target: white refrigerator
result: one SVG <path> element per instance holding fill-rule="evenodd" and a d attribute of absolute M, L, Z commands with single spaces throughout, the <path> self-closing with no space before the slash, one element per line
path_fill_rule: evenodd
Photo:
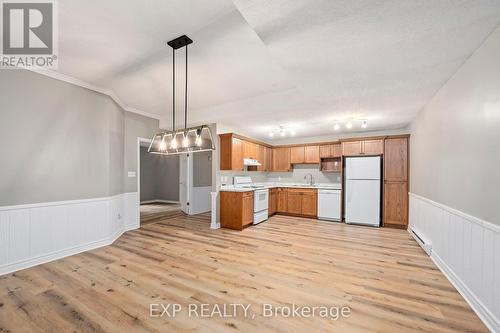
<path fill-rule="evenodd" d="M 358 224 L 379 227 L 381 218 L 381 156 L 373 156 L 371 157 L 347 157 L 345 163 L 345 223 Z"/>

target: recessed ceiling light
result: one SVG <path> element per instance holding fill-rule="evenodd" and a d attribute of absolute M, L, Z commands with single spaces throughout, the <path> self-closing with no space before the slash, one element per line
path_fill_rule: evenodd
<path fill-rule="evenodd" d="M 270 132 L 269 135 L 269 137 L 274 137 L 274 133 L 272 132 Z"/>
<path fill-rule="evenodd" d="M 295 130 L 291 130 L 290 133 L 290 135 L 294 136 L 296 134 Z"/>
<path fill-rule="evenodd" d="M 350 122 L 346 123 L 346 127 L 347 129 L 351 129 L 353 125 L 351 124 L 353 123 Z"/>
<path fill-rule="evenodd" d="M 333 128 L 335 131 L 339 130 L 340 129 L 340 125 L 337 123 L 336 123 Z"/>
<path fill-rule="evenodd" d="M 363 128 L 367 128 L 368 124 L 367 125 L 367 120 L 363 120 L 361 127 Z"/>
<path fill-rule="evenodd" d="M 284 131 L 280 131 L 281 138 L 282 137 L 286 136 L 285 135 L 285 132 Z"/>

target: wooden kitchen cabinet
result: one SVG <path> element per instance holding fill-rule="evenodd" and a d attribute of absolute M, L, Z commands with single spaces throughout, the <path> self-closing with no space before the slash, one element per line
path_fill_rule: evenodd
<path fill-rule="evenodd" d="M 384 179 L 387 181 L 399 181 L 404 182 L 408 181 L 408 138 L 404 137 L 398 138 L 389 138 L 385 140 L 384 172 Z"/>
<path fill-rule="evenodd" d="M 305 160 L 304 162 L 308 164 L 319 164 L 320 160 L 319 151 L 319 146 L 305 146 Z"/>
<path fill-rule="evenodd" d="M 408 182 L 386 182 L 384 184 L 384 226 L 389 227 L 406 229 L 408 222 L 407 220 L 408 216 Z"/>
<path fill-rule="evenodd" d="M 317 190 L 313 189 L 301 189 L 289 188 L 287 191 L 287 214 L 303 216 L 312 217 L 317 217 Z"/>
<path fill-rule="evenodd" d="M 235 137 L 231 133 L 227 134 L 220 134 L 220 170 L 228 170 L 241 171 L 244 169 L 243 160 L 243 140 Z"/>
<path fill-rule="evenodd" d="M 247 226 L 251 225 L 253 222 L 253 206 L 254 195 L 253 191 L 243 192 L 228 192 L 222 191 L 220 194 L 220 213 L 221 227 L 230 229 L 241 230 Z"/>
<path fill-rule="evenodd" d="M 257 145 L 256 148 L 257 152 L 256 156 L 257 155 L 256 159 L 261 163 L 261 165 L 256 167 L 256 170 L 259 171 L 266 171 L 266 152 L 265 149 L 267 148 L 261 145 Z"/>
<path fill-rule="evenodd" d="M 269 190 L 269 199 L 268 212 L 269 216 L 273 215 L 277 212 L 278 204 L 278 189 L 276 188 L 274 188 Z"/>
<path fill-rule="evenodd" d="M 362 141 L 350 141 L 346 142 L 342 142 L 342 154 L 345 156 L 352 156 L 361 155 L 362 153 Z"/>
<path fill-rule="evenodd" d="M 290 148 L 290 164 L 319 164 L 320 160 L 320 155 L 319 146 L 295 146 Z"/>
<path fill-rule="evenodd" d="M 362 141 L 362 145 L 363 145 L 362 149 L 362 153 L 365 155 L 382 155 L 384 152 L 384 140 L 382 139 L 378 139 L 374 140 L 366 140 Z"/>
<path fill-rule="evenodd" d="M 302 192 L 302 215 L 312 217 L 316 217 L 317 215 L 317 190 L 308 189 Z"/>
<path fill-rule="evenodd" d="M 288 200 L 287 196 L 288 192 L 286 188 L 277 188 L 277 212 L 280 213 L 286 213 L 288 209 Z"/>
<path fill-rule="evenodd" d="M 258 155 L 257 151 L 258 149 L 257 144 L 247 141 L 243 141 L 243 144 L 244 158 L 253 159 L 259 160 L 258 159 Z"/>
<path fill-rule="evenodd" d="M 291 170 L 290 155 L 290 148 L 286 147 L 280 147 L 276 148 L 273 148 L 273 161 L 272 165 L 273 169 L 271 170 L 278 172 L 287 172 Z"/>
<path fill-rule="evenodd" d="M 303 146 L 300 146 L 296 147 L 291 147 L 290 150 L 290 163 L 293 164 L 299 164 L 304 163 L 305 159 L 305 147 Z"/>
<path fill-rule="evenodd" d="M 384 152 L 384 139 L 370 139 L 368 140 L 350 141 L 346 141 L 342 142 L 342 155 L 347 156 L 370 155 L 382 155 Z"/>
<path fill-rule="evenodd" d="M 265 147 L 265 156 L 266 154 L 265 164 L 266 166 L 265 171 L 272 171 L 273 169 L 273 151 L 271 148 Z"/>
<path fill-rule="evenodd" d="M 338 144 L 334 144 L 326 145 L 319 146 L 320 154 L 319 152 L 320 158 L 340 158 L 342 155 L 342 146 L 339 142 Z"/>
<path fill-rule="evenodd" d="M 384 142 L 384 148 L 385 152 L 384 157 L 384 204 L 383 223 L 385 227 L 390 227 L 406 229 L 408 224 L 408 144 L 409 136 L 401 136 L 399 137 L 388 137 Z"/>
<path fill-rule="evenodd" d="M 302 193 L 297 191 L 296 189 L 288 189 L 287 193 L 288 197 L 287 196 L 288 203 L 286 213 L 298 215 L 302 215 Z"/>

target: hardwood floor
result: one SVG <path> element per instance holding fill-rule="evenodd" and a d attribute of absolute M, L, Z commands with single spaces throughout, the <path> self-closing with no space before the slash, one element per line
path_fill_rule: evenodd
<path fill-rule="evenodd" d="M 269 221 L 240 232 L 229 230 L 209 230 L 209 215 L 179 216 L 126 233 L 112 245 L 0 277 L 0 332 L 187 332 L 487 332 L 486 328 L 461 297 L 405 230 L 378 229 L 281 216 L 272 217 Z M 263 317 L 261 305 L 266 303 L 277 305 L 320 306 L 348 306 L 352 312 L 349 317 L 336 320 L 321 318 Z M 246 317 L 240 312 L 237 318 L 189 318 L 186 307 L 190 304 L 250 303 L 252 316 Z M 179 303 L 184 309 L 174 318 L 150 316 L 150 303 Z"/>
<path fill-rule="evenodd" d="M 140 213 L 141 225 L 143 225 L 151 223 L 155 223 L 168 218 L 172 218 L 183 214 L 180 204 L 168 203 L 152 203 L 140 205 Z"/>

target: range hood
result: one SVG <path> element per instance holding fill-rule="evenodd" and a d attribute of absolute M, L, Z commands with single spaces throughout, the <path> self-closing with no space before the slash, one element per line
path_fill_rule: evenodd
<path fill-rule="evenodd" d="M 256 159 L 249 159 L 245 158 L 243 161 L 244 166 L 261 166 L 261 162 L 260 164 Z"/>

